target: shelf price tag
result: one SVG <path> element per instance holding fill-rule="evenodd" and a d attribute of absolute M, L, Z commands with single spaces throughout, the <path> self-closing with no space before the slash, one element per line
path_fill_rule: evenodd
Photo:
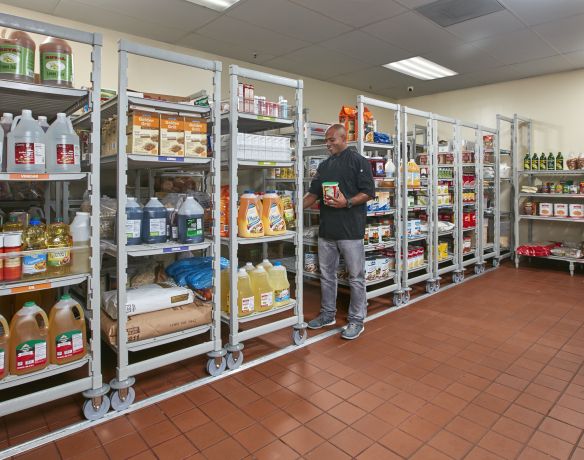
<path fill-rule="evenodd" d="M 265 116 L 257 116 L 258 121 L 259 120 L 270 121 L 276 121 L 276 119 L 275 117 Z"/>
<path fill-rule="evenodd" d="M 49 289 L 51 288 L 51 283 L 38 283 L 40 284 L 35 284 L 27 286 L 15 287 L 10 290 L 11 294 L 17 294 L 34 291 Z"/>
<path fill-rule="evenodd" d="M 175 157 L 163 156 L 159 156 L 157 160 L 161 162 L 185 162 L 184 157 Z"/>
<path fill-rule="evenodd" d="M 188 246 L 176 246 L 178 247 L 165 248 L 163 249 L 163 253 L 168 253 L 181 252 L 188 251 Z"/>
<path fill-rule="evenodd" d="M 48 174 L 23 174 L 15 173 L 9 175 L 9 179 L 14 180 L 46 180 L 50 177 L 49 176 Z"/>
<path fill-rule="evenodd" d="M 264 161 L 260 161 L 258 164 L 261 166 L 276 166 L 277 163 L 275 162 Z"/>

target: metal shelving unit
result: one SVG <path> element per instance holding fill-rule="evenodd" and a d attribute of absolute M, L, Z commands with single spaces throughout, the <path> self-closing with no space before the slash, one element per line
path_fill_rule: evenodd
<path fill-rule="evenodd" d="M 302 299 L 303 295 L 303 215 L 301 211 L 303 183 L 303 81 L 278 76 L 230 65 L 230 88 L 229 113 L 221 115 L 222 129 L 230 134 L 230 148 L 223 160 L 223 165 L 228 172 L 228 181 L 230 192 L 230 207 L 229 211 L 230 237 L 221 241 L 228 246 L 230 266 L 229 314 L 223 314 L 221 320 L 229 325 L 229 342 L 225 347 L 227 354 L 227 368 L 236 370 L 242 363 L 244 358 L 243 351 L 244 341 L 289 327 L 293 328 L 292 337 L 293 343 L 300 345 L 306 340 L 307 334 L 304 320 Z M 285 235 L 252 239 L 237 237 L 239 169 L 253 169 L 258 170 L 277 167 L 295 167 L 295 197 L 296 232 L 288 231 Z M 275 308 L 266 313 L 255 314 L 244 318 L 239 318 L 237 303 L 237 280 L 238 252 L 242 245 L 261 244 L 267 256 L 267 245 L 272 242 L 288 241 L 295 245 L 295 300 L 283 308 Z M 292 89 L 295 94 L 295 110 L 289 107 L 290 118 L 280 118 L 257 115 L 240 111 L 238 100 L 238 86 L 241 78 L 257 81 Z M 291 126 L 295 132 L 295 161 L 259 161 L 238 159 L 237 132 L 258 133 Z M 240 323 L 248 323 L 293 309 L 293 314 L 285 318 L 272 321 L 268 323 L 240 330 Z"/>
<path fill-rule="evenodd" d="M 512 257 L 514 228 L 513 230 L 513 213 L 515 196 L 516 192 L 513 180 L 516 168 L 515 141 L 515 134 L 516 130 L 514 119 L 498 114 L 496 118 L 498 135 L 496 145 L 496 153 L 498 160 L 499 179 L 496 184 L 499 201 L 499 212 L 496 216 L 495 239 L 496 251 L 499 255 L 499 260 L 503 260 Z M 501 177 L 501 165 L 506 165 L 509 170 L 509 177 Z M 502 148 L 504 135 L 504 125 L 509 133 L 509 137 L 508 142 L 505 142 L 506 148 Z M 502 226 L 504 225 L 507 231 L 503 233 Z M 506 245 L 501 244 L 504 237 Z"/>
<path fill-rule="evenodd" d="M 0 13 L 0 26 L 64 39 L 91 47 L 91 83 L 93 91 L 71 88 L 64 88 L 0 80 L 0 106 L 3 111 L 18 114 L 23 109 L 31 109 L 34 116 L 45 115 L 50 121 L 60 112 L 71 114 L 87 104 L 94 109 L 94 115 L 88 118 L 88 127 L 91 131 L 92 159 L 89 172 L 54 174 L 25 174 L 1 173 L 1 181 L 46 181 L 45 217 L 49 223 L 52 217 L 49 199 L 49 186 L 55 182 L 55 214 L 63 217 L 68 223 L 69 205 L 68 182 L 84 180 L 87 184 L 92 211 L 90 219 L 91 231 L 91 249 L 90 272 L 56 277 L 0 283 L 0 296 L 57 288 L 64 288 L 86 282 L 85 314 L 88 319 L 88 354 L 81 360 L 65 365 L 49 365 L 45 369 L 21 376 L 9 376 L 0 382 L 0 417 L 61 398 L 82 392 L 86 400 L 82 410 L 86 418 L 92 420 L 103 417 L 110 407 L 110 401 L 107 395 L 110 386 L 103 384 L 101 371 L 99 274 L 100 270 L 99 243 L 99 214 L 100 180 L 99 162 L 100 152 L 100 120 L 101 60 L 102 34 L 86 32 Z M 84 376 L 59 385 L 52 386 L 16 397 L 4 390 L 60 374 L 64 374 L 82 367 L 88 368 Z"/>
<path fill-rule="evenodd" d="M 219 206 L 215 205 L 213 209 L 212 237 L 201 244 L 181 244 L 176 242 L 148 245 L 127 246 L 126 223 L 126 212 L 117 212 L 116 233 L 117 245 L 111 242 L 104 242 L 105 252 L 115 257 L 118 277 L 117 301 L 118 309 L 117 346 L 112 347 L 117 355 L 116 377 L 109 383 L 112 389 L 112 407 L 118 411 L 128 408 L 135 399 L 134 383 L 136 375 L 203 354 L 208 355 L 207 370 L 210 375 L 217 375 L 223 372 L 226 366 L 225 353 L 222 349 L 220 315 L 220 267 Z M 117 179 L 117 210 L 125 210 L 127 201 L 126 190 L 128 171 L 137 172 L 142 170 L 163 169 L 176 170 L 176 168 L 200 171 L 211 182 L 212 202 L 218 202 L 220 191 L 220 123 L 212 123 L 220 118 L 220 104 L 222 64 L 218 61 L 212 61 L 133 43 L 122 39 L 118 45 L 119 66 L 118 97 L 104 105 L 103 117 L 118 114 L 118 156 L 100 158 L 103 170 L 115 169 Z M 201 326 L 134 343 L 128 343 L 126 327 L 128 317 L 126 311 L 126 296 L 128 257 L 136 257 L 193 251 L 206 251 L 213 257 L 214 289 L 211 324 Z M 193 158 L 126 154 L 126 142 L 127 112 L 134 108 L 145 108 L 149 111 L 206 116 L 213 127 L 214 149 L 212 158 Z M 211 72 L 213 83 L 213 105 L 211 109 L 128 96 L 128 55 L 139 56 Z M 177 350 L 160 354 L 141 360 L 129 359 L 132 352 L 148 349 L 208 333 L 208 339 L 194 345 L 185 345 Z M 153 191 L 152 179 L 149 191 Z M 78 122 L 86 123 L 82 117 Z"/>
<path fill-rule="evenodd" d="M 483 270 L 487 260 L 491 260 L 494 266 L 498 266 L 500 258 L 499 247 L 499 238 L 496 230 L 500 225 L 500 199 L 499 186 L 500 164 L 499 152 L 497 148 L 498 142 L 498 130 L 496 129 L 479 126 L 479 158 L 480 180 L 480 192 L 477 198 L 480 205 L 480 240 L 479 245 L 480 249 L 479 258 L 480 265 L 483 267 L 478 270 Z M 487 137 L 492 137 L 491 146 L 486 141 Z"/>

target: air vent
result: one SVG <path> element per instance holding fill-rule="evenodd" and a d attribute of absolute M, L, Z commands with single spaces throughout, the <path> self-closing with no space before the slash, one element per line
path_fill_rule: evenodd
<path fill-rule="evenodd" d="M 505 9 L 497 0 L 439 0 L 432 3 L 416 8 L 416 11 L 442 27 L 446 27 L 493 13 Z"/>

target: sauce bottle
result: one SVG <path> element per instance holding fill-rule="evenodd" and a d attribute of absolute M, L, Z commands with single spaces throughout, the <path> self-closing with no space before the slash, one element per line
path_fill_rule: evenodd
<path fill-rule="evenodd" d="M 33 39 L 25 32 L 16 30 L 9 33 L 7 37 L 0 39 L 0 79 L 5 79 L 23 82 L 34 83 L 34 73 L 35 53 L 36 45 Z"/>
<path fill-rule="evenodd" d="M 55 86 L 69 87 L 73 87 L 73 56 L 71 47 L 66 41 L 58 38 L 51 37 L 47 37 L 45 41 L 39 46 L 40 56 L 40 79 L 43 84 Z"/>

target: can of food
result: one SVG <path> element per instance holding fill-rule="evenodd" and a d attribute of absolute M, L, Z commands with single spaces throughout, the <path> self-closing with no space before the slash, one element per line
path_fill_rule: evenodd
<path fill-rule="evenodd" d="M 317 253 L 313 253 L 305 252 L 304 257 L 304 271 L 310 273 L 317 273 L 318 271 L 319 266 L 318 259 L 318 255 Z"/>
<path fill-rule="evenodd" d="M 335 199 L 339 197 L 339 193 L 340 191 L 338 182 L 323 182 L 322 186 L 323 188 L 323 197 L 326 202 L 327 199 L 335 198 Z"/>
<path fill-rule="evenodd" d="M 373 281 L 377 279 L 377 263 L 375 255 L 370 257 L 367 257 L 365 261 L 365 280 L 368 281 Z"/>

